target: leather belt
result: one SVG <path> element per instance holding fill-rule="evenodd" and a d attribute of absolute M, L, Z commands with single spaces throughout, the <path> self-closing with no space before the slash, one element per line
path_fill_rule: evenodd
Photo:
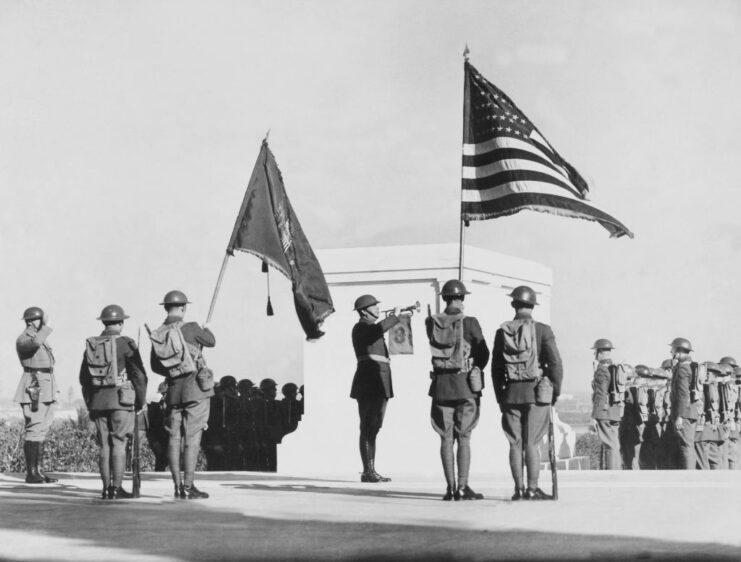
<path fill-rule="evenodd" d="M 373 354 L 367 354 L 369 355 L 358 356 L 357 358 L 358 362 L 365 361 L 373 361 L 379 363 L 390 364 L 390 359 L 384 356 Z"/>
<path fill-rule="evenodd" d="M 42 372 L 40 373 L 53 373 L 53 368 L 38 368 L 34 369 L 24 368 L 24 373 L 28 373 L 30 374 Z"/>

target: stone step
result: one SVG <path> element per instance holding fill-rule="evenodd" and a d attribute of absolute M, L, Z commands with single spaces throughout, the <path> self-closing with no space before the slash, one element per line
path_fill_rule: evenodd
<path fill-rule="evenodd" d="M 557 459 L 556 464 L 557 470 L 590 470 L 590 460 L 588 456 L 579 456 L 563 459 Z M 540 464 L 542 471 L 550 470 L 550 462 L 544 462 Z"/>

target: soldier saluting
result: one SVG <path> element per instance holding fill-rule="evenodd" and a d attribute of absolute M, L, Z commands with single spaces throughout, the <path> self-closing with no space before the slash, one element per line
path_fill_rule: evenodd
<path fill-rule="evenodd" d="M 496 397 L 502 412 L 502 426 L 510 445 L 509 462 L 515 485 L 513 500 L 534 500 L 551 499 L 538 486 L 541 459 L 539 445 L 548 430 L 548 413 L 550 405 L 555 403 L 560 393 L 563 372 L 561 360 L 552 329 L 548 325 L 532 320 L 532 310 L 537 304 L 535 291 L 527 286 L 519 286 L 510 293 L 515 314 L 514 320 L 504 323 L 496 332 L 492 356 L 492 375 Z M 525 450 L 525 462 L 527 469 L 527 490 L 523 478 L 523 445 Z"/>
<path fill-rule="evenodd" d="M 362 295 L 355 300 L 354 309 L 359 315 L 359 320 L 352 329 L 352 342 L 357 361 L 357 366 L 352 384 L 350 397 L 357 400 L 360 420 L 360 429 L 359 446 L 363 470 L 360 482 L 386 482 L 391 480 L 375 472 L 376 437 L 382 426 L 388 399 L 393 397 L 393 392 L 389 354 L 384 338 L 384 333 L 399 323 L 399 307 L 395 308 L 393 314 L 377 323 L 380 311 L 378 305 L 380 301 L 372 295 Z"/>
<path fill-rule="evenodd" d="M 16 350 L 23 369 L 23 373 L 13 400 L 21 405 L 24 418 L 24 452 L 26 464 L 26 483 L 35 484 L 56 482 L 57 480 L 46 475 L 38 469 L 43 457 L 43 445 L 53 420 L 55 403 L 58 390 L 53 372 L 55 359 L 47 340 L 52 331 L 48 317 L 40 307 L 30 307 L 25 310 L 23 316 L 26 326 L 16 342 Z"/>
<path fill-rule="evenodd" d="M 135 411 L 141 410 L 146 402 L 146 392 L 147 378 L 138 349 L 133 339 L 121 334 L 125 320 L 129 318 L 120 306 L 114 304 L 105 307 L 98 318 L 105 326 L 101 335 L 88 338 L 79 375 L 84 400 L 96 429 L 96 436 L 99 449 L 98 461 L 103 488 L 102 499 L 128 499 L 134 496 L 122 488 L 126 457 L 126 444 L 128 436 L 133 433 Z"/>
<path fill-rule="evenodd" d="M 195 470 L 203 431 L 207 428 L 210 408 L 210 397 L 214 395 L 213 386 L 213 375 L 206 365 L 200 347 L 212 347 L 216 344 L 214 336 L 207 326 L 200 327 L 196 322 L 183 322 L 188 302 L 186 295 L 175 289 L 166 294 L 161 304 L 165 307 L 167 314 L 164 324 L 149 334 L 152 342 L 151 367 L 153 371 L 165 377 L 168 385 L 166 397 L 166 425 L 169 435 L 168 460 L 175 488 L 175 499 L 196 499 L 209 498 L 208 494 L 197 489 L 194 483 Z M 180 449 L 182 437 L 185 441 L 183 449 L 183 472 L 181 476 Z"/>

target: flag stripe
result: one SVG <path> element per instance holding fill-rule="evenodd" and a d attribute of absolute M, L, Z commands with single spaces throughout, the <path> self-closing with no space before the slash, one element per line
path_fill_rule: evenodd
<path fill-rule="evenodd" d="M 557 172 L 551 167 L 538 162 L 527 159 L 511 158 L 505 158 L 486 165 L 472 166 L 463 166 L 462 171 L 462 175 L 463 179 L 481 179 L 489 177 L 502 172 L 520 170 L 525 170 L 539 172 L 551 176 L 560 183 L 565 183 L 562 175 Z"/>
<path fill-rule="evenodd" d="M 542 147 L 531 142 L 505 135 L 502 135 L 475 145 L 471 145 L 463 144 L 463 150 L 464 158 L 469 157 L 481 158 L 485 155 L 496 151 L 503 148 L 511 148 L 525 151 L 550 163 L 554 168 L 562 173 L 565 179 L 569 179 L 569 171 L 552 158 L 552 153 L 546 146 Z M 467 153 L 466 146 L 469 147 L 469 152 L 475 152 L 473 154 Z M 471 151 L 470 147 L 477 147 Z"/>
<path fill-rule="evenodd" d="M 609 215 L 579 200 L 571 199 L 554 195 L 538 193 L 518 193 L 482 202 L 462 202 L 462 219 L 467 220 L 483 220 L 515 214 L 523 210 L 532 210 L 598 222 L 610 232 L 612 236 L 620 236 L 629 232 L 624 225 Z"/>
<path fill-rule="evenodd" d="M 546 174 L 540 172 L 520 169 L 515 169 L 501 172 L 494 175 L 478 179 L 462 179 L 462 188 L 464 192 L 468 190 L 476 191 L 474 190 L 485 191 L 505 183 L 521 181 L 530 182 L 540 182 L 549 184 L 555 187 L 560 191 L 560 195 L 567 196 L 572 195 L 578 197 L 578 193 L 573 187 L 566 184 L 558 179 Z"/>
<path fill-rule="evenodd" d="M 547 182 L 527 181 L 513 181 L 502 183 L 487 189 L 462 189 L 462 201 L 467 202 L 484 202 L 499 198 L 516 193 L 528 193 L 560 196 L 569 199 L 579 200 L 576 195 L 566 195 L 562 188 Z"/>

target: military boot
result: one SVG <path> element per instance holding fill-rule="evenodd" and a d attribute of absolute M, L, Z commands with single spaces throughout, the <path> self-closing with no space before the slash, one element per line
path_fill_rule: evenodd
<path fill-rule="evenodd" d="M 109 489 L 109 499 L 133 499 L 133 494 L 127 491 L 121 486 L 116 487 L 112 486 Z"/>
<path fill-rule="evenodd" d="M 484 499 L 483 494 L 477 493 L 470 488 L 470 486 L 466 485 L 460 494 L 460 500 L 480 500 Z"/>
<path fill-rule="evenodd" d="M 41 478 L 42 478 L 45 483 L 53 483 L 58 482 L 58 479 L 50 477 L 43 472 L 39 467 L 42 463 L 43 458 L 44 454 L 44 441 L 39 442 L 39 447 L 38 460 L 36 464 L 36 471 Z"/>
<path fill-rule="evenodd" d="M 539 488 L 537 487 L 533 489 L 529 488 L 523 493 L 523 498 L 527 500 L 549 500 L 553 499 L 552 496 L 545 493 Z"/>
<path fill-rule="evenodd" d="M 31 484 L 37 484 L 44 483 L 44 480 L 38 472 L 37 463 L 38 465 L 38 455 L 39 447 L 38 449 L 39 442 L 27 441 L 24 444 L 24 453 L 26 465 L 26 475 L 25 482 Z"/>
<path fill-rule="evenodd" d="M 205 499 L 209 498 L 209 494 L 198 490 L 193 484 L 189 486 L 183 485 L 180 489 L 181 498 L 192 500 L 201 499 Z"/>
<path fill-rule="evenodd" d="M 446 492 L 442 498 L 443 501 L 452 501 L 454 498 L 454 494 L 457 493 L 452 486 L 448 486 L 446 490 Z"/>
<path fill-rule="evenodd" d="M 515 488 L 515 492 L 511 498 L 512 501 L 518 501 L 523 499 L 524 498 L 525 490 L 524 488 Z"/>
<path fill-rule="evenodd" d="M 375 471 L 374 463 L 374 459 L 370 458 L 368 461 L 368 473 L 372 479 L 365 481 L 372 482 L 390 482 L 392 479 L 382 476 Z"/>

